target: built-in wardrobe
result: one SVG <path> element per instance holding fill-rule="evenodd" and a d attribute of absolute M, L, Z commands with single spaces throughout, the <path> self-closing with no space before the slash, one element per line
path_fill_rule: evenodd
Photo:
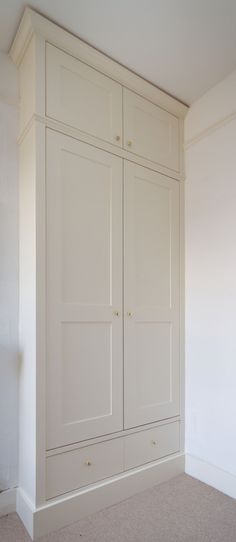
<path fill-rule="evenodd" d="M 182 127 L 187 107 L 27 7 L 11 49 L 11 56 L 19 68 L 20 90 L 20 348 L 20 408 L 19 485 L 16 508 L 32 537 L 36 537 L 125 498 L 184 470 L 183 351 L 183 147 Z"/>

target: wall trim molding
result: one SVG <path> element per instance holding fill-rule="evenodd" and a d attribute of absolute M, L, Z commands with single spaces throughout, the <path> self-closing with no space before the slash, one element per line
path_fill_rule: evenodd
<path fill-rule="evenodd" d="M 194 456 L 190 454 L 186 454 L 185 459 L 185 473 L 211 486 L 225 494 L 235 499 L 236 499 L 236 475 L 230 473 L 200 458 Z"/>
<path fill-rule="evenodd" d="M 22 490 L 18 487 L 17 494 L 17 501 L 16 510 L 33 540 L 50 532 L 56 530 L 96 512 L 130 497 L 139 492 L 154 486 L 184 472 L 185 458 L 184 453 L 178 453 L 160 460 L 153 462 L 147 464 L 110 478 L 49 501 L 36 509 Z"/>
<path fill-rule="evenodd" d="M 236 119 L 236 111 L 234 111 L 214 123 L 213 123 L 208 127 L 205 129 L 201 131 L 195 136 L 186 141 L 184 145 L 184 149 L 185 151 L 189 149 L 192 146 L 219 129 L 232 121 Z"/>
<path fill-rule="evenodd" d="M 11 488 L 0 493 L 0 517 L 16 511 L 16 496 L 17 488 Z"/>

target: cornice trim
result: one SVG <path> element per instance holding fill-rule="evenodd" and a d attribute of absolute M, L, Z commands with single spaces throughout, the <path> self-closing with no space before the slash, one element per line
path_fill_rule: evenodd
<path fill-rule="evenodd" d="M 33 34 L 40 35 L 48 42 L 86 63 L 128 88 L 143 96 L 164 109 L 180 118 L 184 118 L 189 110 L 187 106 L 143 78 L 86 43 L 79 38 L 28 7 L 25 10 L 15 37 L 9 52 L 11 58 L 15 64 L 19 65 L 22 59 L 28 44 Z"/>
<path fill-rule="evenodd" d="M 30 8 L 26 7 L 24 11 L 23 15 L 9 51 L 9 55 L 13 62 L 18 66 L 19 66 L 24 55 L 26 49 L 28 45 L 35 30 L 34 27 L 32 15 L 33 11 Z"/>

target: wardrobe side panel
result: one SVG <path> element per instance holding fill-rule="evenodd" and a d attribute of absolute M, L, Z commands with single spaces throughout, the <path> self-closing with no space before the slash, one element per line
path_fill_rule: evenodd
<path fill-rule="evenodd" d="M 36 207 L 35 203 L 36 199 L 35 150 L 35 127 L 32 126 L 20 145 L 20 178 L 19 201 L 19 318 L 19 349 L 20 353 L 19 372 L 19 485 L 34 503 L 36 492 L 36 366 Z"/>

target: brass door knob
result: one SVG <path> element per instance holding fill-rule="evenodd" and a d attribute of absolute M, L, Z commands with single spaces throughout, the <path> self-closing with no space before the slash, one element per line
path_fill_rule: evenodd
<path fill-rule="evenodd" d="M 119 316 L 119 312 L 117 311 L 115 311 L 113 312 L 114 316 L 118 316 L 117 317 Z"/>
<path fill-rule="evenodd" d="M 86 460 L 85 465 L 87 466 L 91 466 L 92 464 L 93 463 L 89 460 Z"/>
<path fill-rule="evenodd" d="M 128 317 L 132 317 L 133 316 L 132 312 L 128 311 L 127 314 Z"/>
<path fill-rule="evenodd" d="M 132 146 L 132 141 L 130 140 L 127 141 L 127 146 L 130 147 Z"/>

